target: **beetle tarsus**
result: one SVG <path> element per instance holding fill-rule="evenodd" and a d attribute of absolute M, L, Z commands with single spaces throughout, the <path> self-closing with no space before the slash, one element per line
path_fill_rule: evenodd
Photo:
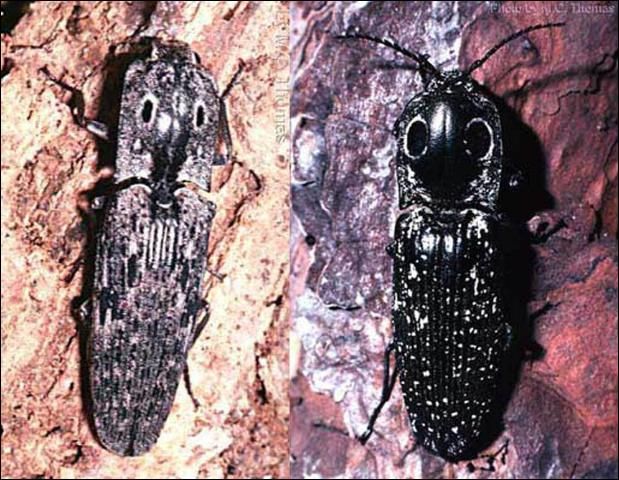
<path fill-rule="evenodd" d="M 201 407 L 199 402 L 194 395 L 193 391 L 192 390 L 190 378 L 189 373 L 188 365 L 185 365 L 183 372 L 183 377 L 185 386 L 194 406 L 194 409 L 197 410 Z"/>
<path fill-rule="evenodd" d="M 193 346 L 206 326 L 210 317 L 210 311 L 208 302 L 203 299 L 201 301 L 201 305 L 196 316 L 197 320 L 199 317 L 200 319 L 196 325 L 194 331 L 191 346 Z"/>
<path fill-rule="evenodd" d="M 380 402 L 374 410 L 371 416 L 367 427 L 363 434 L 357 437 L 361 444 L 365 444 L 373 433 L 374 425 L 382 409 L 390 397 L 393 390 L 398 373 L 397 363 L 390 376 L 390 358 L 391 354 L 395 349 L 395 343 L 391 341 L 385 350 L 384 357 L 384 368 L 383 385 Z"/>

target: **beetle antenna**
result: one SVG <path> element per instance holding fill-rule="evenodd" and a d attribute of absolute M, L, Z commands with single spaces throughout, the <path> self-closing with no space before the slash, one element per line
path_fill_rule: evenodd
<path fill-rule="evenodd" d="M 532 31 L 546 28 L 561 27 L 565 25 L 565 22 L 561 22 L 557 23 L 550 23 L 533 25 L 518 31 L 505 38 L 493 47 L 487 51 L 483 57 L 473 62 L 466 71 L 464 75 L 470 75 L 475 70 L 479 68 L 501 48 L 515 39 L 527 34 Z"/>
<path fill-rule="evenodd" d="M 387 38 L 381 38 L 361 33 L 351 33 L 347 34 L 337 35 L 336 38 L 341 39 L 361 39 L 370 41 L 387 47 L 398 52 L 399 53 L 416 61 L 422 71 L 430 74 L 435 77 L 440 77 L 442 76 L 439 70 L 427 60 L 426 56 L 402 47 L 393 41 Z"/>

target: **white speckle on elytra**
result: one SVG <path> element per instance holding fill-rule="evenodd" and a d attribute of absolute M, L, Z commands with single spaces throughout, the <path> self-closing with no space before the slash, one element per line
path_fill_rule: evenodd
<path fill-rule="evenodd" d="M 472 279 L 476 279 L 477 277 L 477 272 L 476 265 L 474 265 L 471 269 L 469 273 L 470 278 Z"/>
<path fill-rule="evenodd" d="M 456 426 L 454 427 L 451 428 L 451 429 L 453 433 L 457 434 L 458 432 L 458 427 Z"/>
<path fill-rule="evenodd" d="M 453 238 L 449 235 L 444 238 L 444 248 L 447 253 L 452 253 L 453 251 Z"/>
<path fill-rule="evenodd" d="M 430 375 L 430 371 L 428 370 L 426 370 L 422 372 L 422 375 L 425 377 L 429 377 Z"/>
<path fill-rule="evenodd" d="M 480 282 L 479 278 L 475 277 L 473 288 L 474 294 L 475 295 L 477 296 L 479 293 L 479 282 Z"/>

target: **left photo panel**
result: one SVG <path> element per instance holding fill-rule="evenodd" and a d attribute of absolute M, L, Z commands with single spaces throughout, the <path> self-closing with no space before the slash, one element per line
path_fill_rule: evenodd
<path fill-rule="evenodd" d="M 289 478 L 288 322 L 289 224 L 289 20 L 287 4 L 280 2 L 2 2 L 2 258 L 2 405 L 2 478 Z"/>

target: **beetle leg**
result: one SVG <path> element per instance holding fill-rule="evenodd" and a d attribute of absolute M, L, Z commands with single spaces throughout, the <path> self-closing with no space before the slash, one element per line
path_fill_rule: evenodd
<path fill-rule="evenodd" d="M 183 372 L 183 378 L 186 389 L 191 399 L 195 409 L 197 410 L 200 406 L 200 402 L 196 399 L 194 395 L 191 387 L 191 383 L 189 373 L 188 364 L 185 364 L 185 366 Z"/>
<path fill-rule="evenodd" d="M 87 329 L 89 320 L 92 308 L 92 302 L 91 298 L 87 298 L 78 304 L 79 300 L 77 297 L 74 301 L 72 308 L 75 317 L 78 323 L 78 329 Z"/>
<path fill-rule="evenodd" d="M 84 124 L 83 125 L 87 131 L 94 135 L 98 138 L 105 141 L 109 141 L 109 130 L 107 126 L 103 123 L 95 120 L 89 119 L 83 119 Z"/>
<path fill-rule="evenodd" d="M 511 159 L 504 158 L 502 168 L 503 166 L 503 187 L 511 191 L 517 191 L 523 187 L 525 183 L 525 178 L 523 174 L 520 170 L 514 163 Z"/>
<path fill-rule="evenodd" d="M 94 120 L 85 117 L 85 103 L 83 93 L 78 89 L 57 78 L 50 73 L 46 66 L 40 69 L 40 70 L 48 79 L 63 89 L 71 92 L 71 96 L 68 102 L 74 121 L 80 126 L 84 128 L 98 138 L 105 141 L 109 141 L 109 129 L 104 123 Z"/>
<path fill-rule="evenodd" d="M 217 166 L 225 165 L 232 155 L 232 143 L 226 107 L 225 100 L 233 86 L 234 86 L 243 70 L 245 64 L 241 61 L 237 70 L 219 98 L 220 107 L 219 111 L 218 128 L 218 143 L 217 150 L 213 164 Z"/>
<path fill-rule="evenodd" d="M 495 472 L 496 470 L 495 464 L 498 458 L 500 460 L 501 464 L 506 465 L 506 459 L 509 449 L 509 440 L 506 440 L 500 448 L 496 452 L 489 454 L 483 454 L 478 457 L 479 459 L 483 459 L 487 462 L 487 466 L 477 467 L 472 462 L 468 462 L 467 467 L 468 472 L 472 473 L 478 470 L 479 471 Z"/>
<path fill-rule="evenodd" d="M 209 274 L 215 277 L 220 282 L 224 280 L 226 276 L 226 274 L 223 274 L 211 269 L 207 267 L 206 270 Z"/>
<path fill-rule="evenodd" d="M 193 337 L 191 342 L 191 346 L 193 346 L 197 340 L 204 329 L 209 320 L 210 316 L 209 304 L 203 299 L 201 299 L 201 304 L 199 308 L 196 316 L 199 320 L 196 325 L 194 329 Z"/>
<path fill-rule="evenodd" d="M 227 118 L 226 107 L 222 97 L 220 100 L 218 135 L 218 142 L 217 151 L 214 160 L 213 165 L 218 166 L 225 165 L 231 156 L 232 154 L 232 143 L 228 120 Z"/>
<path fill-rule="evenodd" d="M 201 299 L 201 304 L 195 317 L 200 319 L 194 328 L 193 337 L 191 343 L 190 348 L 193 346 L 208 322 L 209 318 L 209 304 L 205 300 Z M 196 410 L 200 407 L 200 403 L 195 397 L 192 390 L 188 365 L 186 362 L 183 372 L 183 378 L 186 389 L 193 403 Z"/>
<path fill-rule="evenodd" d="M 230 92 L 232 88 L 238 81 L 238 79 L 243 71 L 245 66 L 245 64 L 243 60 L 239 60 L 239 65 L 235 73 L 232 78 L 227 85 L 223 92 L 221 96 L 222 101 L 223 100 L 227 97 Z"/>
<path fill-rule="evenodd" d="M 64 276 L 63 281 L 68 284 L 72 281 L 76 274 L 84 263 L 84 254 L 81 252 L 77 259 L 70 265 L 69 272 Z"/>
<path fill-rule="evenodd" d="M 397 376 L 399 372 L 397 362 L 391 374 L 389 373 L 390 367 L 390 358 L 391 354 L 395 349 L 395 343 L 392 341 L 385 350 L 384 357 L 384 368 L 383 385 L 380 402 L 373 412 L 365 432 L 357 438 L 362 444 L 366 443 L 373 432 L 374 426 L 380 412 L 390 397 L 396 381 Z"/>

